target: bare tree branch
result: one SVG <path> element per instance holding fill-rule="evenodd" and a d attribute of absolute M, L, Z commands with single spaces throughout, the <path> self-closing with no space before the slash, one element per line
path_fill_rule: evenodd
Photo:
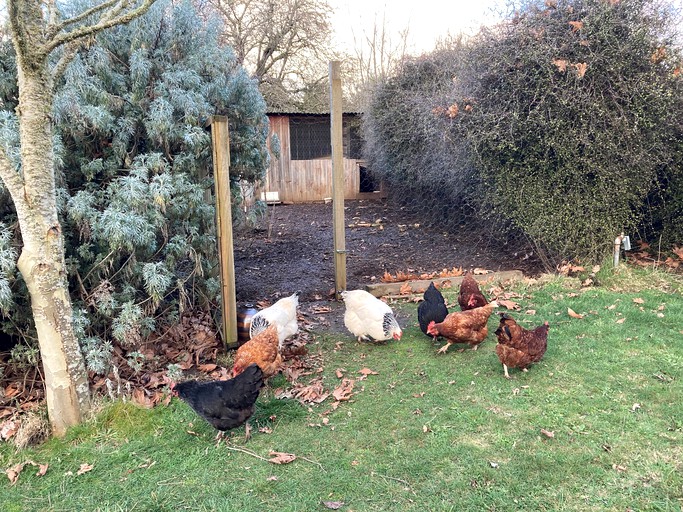
<path fill-rule="evenodd" d="M 56 23 L 56 19 L 53 19 L 54 15 L 50 17 L 50 24 L 48 25 L 47 38 L 50 39 L 54 38 L 58 33 L 64 30 L 69 26 L 79 22 L 95 14 L 111 7 L 122 0 L 108 0 L 83 12 L 78 15 L 63 21 L 60 23 Z"/>
<path fill-rule="evenodd" d="M 15 207 L 17 207 L 16 202 L 22 200 L 23 195 L 21 192 L 24 185 L 22 177 L 16 170 L 3 150 L 0 150 L 0 177 L 15 203 Z"/>
<path fill-rule="evenodd" d="M 70 32 L 57 35 L 50 39 L 41 49 L 43 53 L 47 54 L 56 48 L 60 46 L 84 37 L 91 35 L 120 24 L 124 24 L 129 22 L 143 14 L 151 7 L 155 0 L 145 0 L 140 6 L 121 15 L 111 15 L 122 11 L 124 7 L 123 3 L 128 4 L 129 0 L 123 0 L 122 4 L 112 9 L 112 11 L 103 13 L 102 19 L 97 24 L 80 27 Z"/>
<path fill-rule="evenodd" d="M 73 60 L 82 44 L 82 40 L 75 40 L 65 45 L 63 54 L 55 65 L 52 71 L 53 87 L 58 83 L 59 79 L 65 71 L 70 62 Z"/>

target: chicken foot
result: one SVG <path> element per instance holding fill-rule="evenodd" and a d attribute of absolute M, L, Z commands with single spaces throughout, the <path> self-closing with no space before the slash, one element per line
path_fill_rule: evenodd
<path fill-rule="evenodd" d="M 508 368 L 507 365 L 503 364 L 505 378 L 508 379 L 510 379 L 511 378 L 508 372 Z"/>
<path fill-rule="evenodd" d="M 449 343 L 447 343 L 447 344 L 440 348 L 437 353 L 439 354 L 446 353 L 446 352 L 449 348 L 451 344 Z"/>

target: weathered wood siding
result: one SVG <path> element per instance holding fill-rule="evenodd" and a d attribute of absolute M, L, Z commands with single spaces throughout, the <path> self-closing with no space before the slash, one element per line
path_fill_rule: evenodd
<path fill-rule="evenodd" d="M 291 160 L 290 153 L 289 116 L 270 115 L 270 134 L 276 133 L 280 141 L 280 159 L 273 158 L 265 182 L 258 192 L 278 192 L 280 201 L 297 203 L 304 202 L 319 201 L 332 196 L 332 164 L 330 158 L 311 160 Z M 359 185 L 360 175 L 357 160 L 344 158 L 343 162 L 345 177 L 345 199 L 357 199 L 368 195 L 359 193 Z"/>

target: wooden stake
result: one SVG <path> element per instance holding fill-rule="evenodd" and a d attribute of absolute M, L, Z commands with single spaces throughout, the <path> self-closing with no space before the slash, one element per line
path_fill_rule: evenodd
<path fill-rule="evenodd" d="M 229 173 L 230 165 L 229 138 L 228 120 L 226 116 L 213 116 L 211 122 L 212 146 L 216 204 L 216 221 L 220 268 L 222 301 L 222 339 L 228 348 L 233 348 L 237 346 L 238 342 L 235 280 L 232 222 Z"/>
<path fill-rule="evenodd" d="M 329 61 L 330 91 L 331 133 L 333 185 L 332 189 L 333 201 L 333 221 L 334 229 L 333 233 L 334 249 L 335 283 L 336 299 L 340 300 L 340 293 L 345 290 L 347 285 L 346 264 L 344 205 L 344 170 L 343 166 L 342 111 L 341 63 L 337 61 Z"/>

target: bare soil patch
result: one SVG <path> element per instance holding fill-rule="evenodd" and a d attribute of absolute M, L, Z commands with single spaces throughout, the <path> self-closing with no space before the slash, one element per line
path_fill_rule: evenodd
<path fill-rule="evenodd" d="M 457 233 L 449 233 L 437 225 L 428 225 L 409 209 L 395 205 L 386 200 L 345 202 L 346 246 L 347 252 L 347 289 L 354 289 L 379 280 L 385 272 L 409 271 L 418 274 L 435 272 L 456 267 L 465 269 L 484 268 L 491 270 L 521 270 L 526 274 L 536 274 L 542 269 L 529 250 L 514 252 L 501 244 L 491 241 L 475 230 L 464 230 Z M 235 263 L 237 298 L 240 303 L 274 299 L 300 290 L 302 302 L 311 302 L 327 299 L 334 287 L 333 230 L 332 204 L 309 203 L 269 206 L 267 228 L 235 234 Z"/>

